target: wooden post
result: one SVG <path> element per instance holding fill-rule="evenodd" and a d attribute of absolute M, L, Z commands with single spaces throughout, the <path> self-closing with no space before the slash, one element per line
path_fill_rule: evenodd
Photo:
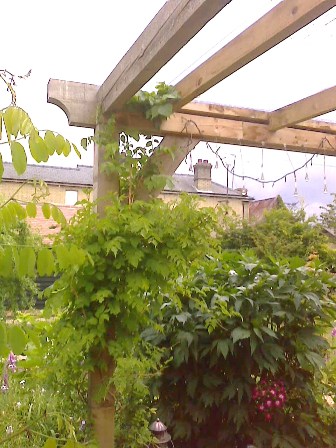
<path fill-rule="evenodd" d="M 106 348 L 96 348 L 91 354 L 94 364 L 94 370 L 89 373 L 89 378 L 88 391 L 90 412 L 94 428 L 96 438 L 99 448 L 114 448 L 115 406 L 115 392 L 113 384 L 110 382 L 115 370 L 115 362 Z M 119 194 L 119 180 L 117 175 L 109 175 L 102 171 L 105 155 L 104 147 L 99 146 L 99 133 L 102 129 L 103 125 L 97 125 L 95 131 L 98 140 L 95 144 L 94 151 L 94 185 L 93 196 L 94 200 L 98 200 L 97 205 L 97 211 L 100 216 L 104 216 L 105 212 L 105 208 L 108 204 L 108 199 L 107 195 L 114 193 Z M 112 321 L 106 336 L 106 345 L 115 338 L 114 326 Z M 115 136 L 119 141 L 119 132 Z"/>

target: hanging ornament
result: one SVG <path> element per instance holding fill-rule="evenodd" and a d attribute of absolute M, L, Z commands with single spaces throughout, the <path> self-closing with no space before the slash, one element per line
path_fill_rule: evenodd
<path fill-rule="evenodd" d="M 324 155 L 323 165 L 324 177 L 324 186 L 323 193 L 326 194 L 328 193 L 327 183 L 326 176 L 326 167 L 325 162 L 326 156 Z"/>
<path fill-rule="evenodd" d="M 215 169 L 217 169 L 219 166 L 218 160 L 216 159 L 215 165 Z"/>
<path fill-rule="evenodd" d="M 264 151 L 262 148 L 262 155 L 261 170 L 261 178 L 260 176 L 261 181 L 264 181 L 264 170 L 263 172 L 264 164 Z M 264 185 L 263 183 L 263 187 L 264 189 Z"/>
<path fill-rule="evenodd" d="M 308 182 L 309 180 L 308 171 L 307 156 L 305 156 L 306 160 L 305 169 L 305 181 Z"/>
<path fill-rule="evenodd" d="M 294 191 L 293 195 L 296 197 L 298 196 L 298 192 L 297 183 L 296 173 L 294 171 Z"/>

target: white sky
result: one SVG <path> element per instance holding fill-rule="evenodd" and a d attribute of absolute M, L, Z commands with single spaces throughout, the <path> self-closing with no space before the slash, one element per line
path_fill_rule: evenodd
<path fill-rule="evenodd" d="M 14 3 L 6 2 L 2 5 L 0 18 L 2 39 L 0 68 L 9 70 L 17 74 L 23 74 L 32 68 L 32 75 L 28 80 L 20 82 L 17 88 L 18 104 L 27 110 L 38 128 L 59 131 L 76 144 L 82 136 L 91 134 L 90 130 L 69 127 L 64 113 L 57 107 L 46 103 L 48 78 L 63 79 L 100 85 L 164 3 L 164 0 L 130 0 L 116 1 L 60 0 L 53 2 L 42 0 L 18 0 Z M 335 84 L 336 6 L 326 14 L 287 40 L 243 68 L 202 95 L 199 100 L 237 106 L 268 110 L 273 110 L 329 87 Z M 152 90 L 157 82 L 175 83 L 226 43 L 280 2 L 280 0 L 233 0 L 147 84 L 146 89 Z M 281 194 L 287 202 L 303 201 L 309 214 L 318 211 L 319 205 L 331 201 L 330 194 L 323 194 L 323 156 L 318 156 L 308 171 L 310 181 L 304 182 L 305 170 L 297 173 L 299 197 L 293 197 L 294 187 L 293 176 L 284 181 L 262 188 L 258 183 L 245 181 L 249 194 L 257 199 Z M 261 175 L 261 149 L 236 147 L 223 144 L 220 153 L 231 166 L 235 160 L 236 173 L 257 177 Z M 306 156 L 301 154 L 264 150 L 264 179 L 274 179 L 303 164 Z M 336 192 L 335 178 L 336 158 L 326 157 L 326 175 L 329 192 Z M 52 164 L 75 165 L 79 163 L 92 164 L 93 155 L 91 150 L 81 161 L 77 159 L 53 159 Z M 200 158 L 208 158 L 215 166 L 215 159 L 201 144 L 192 154 L 193 162 Z M 221 166 L 213 172 L 214 180 L 226 184 L 226 172 Z M 8 102 L 1 89 L 0 106 L 5 106 Z M 188 172 L 189 163 L 181 165 L 179 172 Z M 241 187 L 244 181 L 234 178 L 234 187 Z M 336 113 L 331 113 L 325 119 L 336 121 Z"/>

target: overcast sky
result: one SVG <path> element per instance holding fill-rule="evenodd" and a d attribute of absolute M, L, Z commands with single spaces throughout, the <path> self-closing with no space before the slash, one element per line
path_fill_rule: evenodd
<path fill-rule="evenodd" d="M 7 1 L 2 7 L 1 27 L 2 39 L 0 67 L 22 75 L 32 68 L 32 75 L 28 80 L 20 82 L 17 88 L 18 104 L 27 110 L 38 128 L 58 131 L 77 144 L 83 135 L 91 134 L 90 130 L 70 128 L 65 115 L 58 107 L 46 103 L 48 79 L 54 78 L 100 85 L 164 3 L 164 0 L 129 0 L 117 1 L 59 0 L 53 3 L 42 0 L 18 0 L 13 4 Z M 268 110 L 273 110 L 329 87 L 335 85 L 334 52 L 336 41 L 336 7 L 301 31 L 243 68 L 202 95 L 199 100 L 219 103 L 228 105 Z M 199 64 L 277 4 L 280 0 L 233 0 L 202 31 L 149 82 L 146 88 L 152 90 L 158 81 L 174 84 Z M 301 201 L 309 213 L 318 211 L 319 205 L 331 201 L 330 192 L 336 192 L 335 176 L 336 160 L 331 157 L 326 157 L 326 173 L 328 194 L 324 194 L 324 166 L 323 156 L 318 156 L 308 168 L 309 181 L 305 181 L 306 169 L 301 170 L 297 175 L 298 196 L 293 196 L 295 186 L 293 176 L 275 184 L 271 183 L 262 188 L 260 184 L 235 177 L 232 184 L 236 188 L 245 185 L 250 195 L 258 199 L 281 194 L 287 203 Z M 222 144 L 219 152 L 228 164 L 239 174 L 259 178 L 263 171 L 265 179 L 273 180 L 302 165 L 308 157 L 303 154 L 264 150 L 262 170 L 262 150 L 254 148 L 240 148 Z M 192 154 L 192 164 L 199 158 L 209 159 L 215 167 L 216 159 L 202 144 Z M 81 161 L 73 158 L 67 160 L 57 159 L 52 160 L 53 164 L 75 165 L 79 163 L 92 164 L 93 156 L 90 150 Z M 226 184 L 226 173 L 219 161 L 219 168 L 213 170 L 214 180 Z M 5 106 L 8 101 L 1 89 L 0 106 Z M 183 163 L 178 171 L 188 172 L 190 159 L 187 164 Z M 322 118 L 336 121 L 336 114 L 332 113 Z"/>

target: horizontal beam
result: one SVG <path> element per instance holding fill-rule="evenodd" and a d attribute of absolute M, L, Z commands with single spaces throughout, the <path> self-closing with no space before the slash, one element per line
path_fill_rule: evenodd
<path fill-rule="evenodd" d="M 269 124 L 269 116 L 273 113 L 249 108 L 244 108 L 228 106 L 210 103 L 196 102 L 191 102 L 182 107 L 181 113 L 218 118 L 224 118 L 234 120 L 265 124 Z M 294 124 L 287 127 L 298 129 L 308 130 L 336 135 L 336 123 L 314 120 L 309 120 Z"/>
<path fill-rule="evenodd" d="M 114 69 L 99 89 L 98 98 L 104 114 L 113 111 L 122 109 L 125 103 L 136 93 L 208 22 L 224 7 L 232 0 L 168 0 Z"/>
<path fill-rule="evenodd" d="M 323 139 L 327 139 L 336 148 L 336 140 L 335 136 L 318 132 L 289 128 L 282 129 L 276 132 L 270 131 L 267 124 L 254 123 L 242 121 L 175 113 L 168 120 L 164 121 L 159 130 L 154 126 L 152 122 L 136 114 L 118 113 L 116 116 L 118 127 L 125 129 L 129 128 L 136 129 L 143 133 L 163 136 L 170 135 L 188 136 L 194 138 L 204 141 L 209 141 L 220 143 L 254 147 L 263 147 L 271 149 L 286 150 L 308 153 L 317 153 L 335 156 L 336 150 L 327 143 L 322 144 Z"/>
<path fill-rule="evenodd" d="M 48 83 L 47 92 L 47 101 L 61 108 L 65 113 L 68 119 L 69 125 L 82 127 L 95 128 L 96 124 L 97 104 L 96 96 L 99 87 L 95 85 L 69 81 L 50 79 Z"/>
<path fill-rule="evenodd" d="M 66 113 L 70 125 L 91 128 L 95 128 L 98 102 L 96 96 L 99 86 L 95 85 L 59 80 L 51 79 L 48 84 L 48 102 L 57 105 Z M 184 106 L 180 112 L 187 114 L 220 118 L 264 124 L 268 124 L 268 112 L 253 109 L 228 106 L 209 103 L 191 102 Z M 291 126 L 295 128 L 336 135 L 336 123 L 311 120 L 310 120 Z"/>
<path fill-rule="evenodd" d="M 336 110 L 336 86 L 335 86 L 308 97 L 272 112 L 269 115 L 269 127 L 271 131 L 276 131 L 282 128 L 287 127 L 332 111 Z"/>
<path fill-rule="evenodd" d="M 269 12 L 235 38 L 179 82 L 175 86 L 181 95 L 181 100 L 178 102 L 175 110 L 177 110 L 224 79 L 284 40 L 335 6 L 335 0 L 284 0 Z"/>

